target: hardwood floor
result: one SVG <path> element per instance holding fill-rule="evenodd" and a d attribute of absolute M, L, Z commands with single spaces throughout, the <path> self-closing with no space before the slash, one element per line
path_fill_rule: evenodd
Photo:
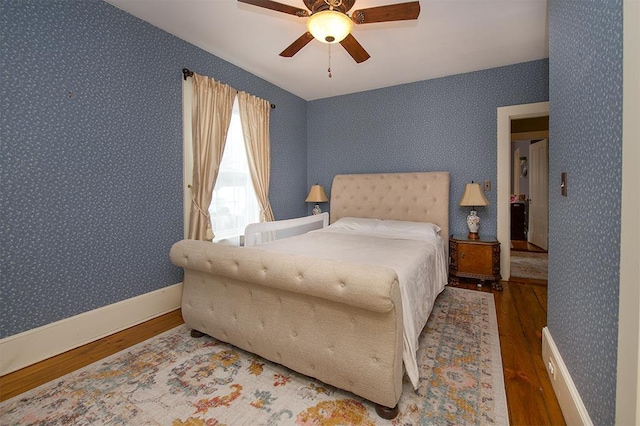
<path fill-rule="evenodd" d="M 522 240 L 511 240 L 511 250 L 518 251 L 541 252 L 547 252 L 547 251 L 541 248 L 526 241 Z"/>
<path fill-rule="evenodd" d="M 561 411 L 547 375 L 541 356 L 541 330 L 546 323 L 547 287 L 524 282 L 502 282 L 503 292 L 494 292 L 500 339 L 506 392 L 511 425 L 565 425 Z M 178 310 L 105 338 L 4 376 L 0 377 L 0 402 L 10 398 L 152 337 L 183 323 L 180 311 Z M 492 291 L 489 286 L 479 288 L 473 283 L 462 284 L 459 286 L 480 291 Z"/>
<path fill-rule="evenodd" d="M 90 343 L 6 375 L 0 377 L 0 401 L 3 401 L 97 361 L 171 329 L 183 323 L 180 309 L 167 314 L 114 334 L 94 342 Z"/>

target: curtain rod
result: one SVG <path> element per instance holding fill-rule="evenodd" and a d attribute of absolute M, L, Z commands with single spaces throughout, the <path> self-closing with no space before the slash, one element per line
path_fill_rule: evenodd
<path fill-rule="evenodd" d="M 194 73 L 194 72 L 186 68 L 183 68 L 182 70 L 184 79 L 185 81 L 188 77 L 192 77 Z M 273 109 L 277 108 L 276 107 L 276 105 L 271 103 L 270 106 Z"/>

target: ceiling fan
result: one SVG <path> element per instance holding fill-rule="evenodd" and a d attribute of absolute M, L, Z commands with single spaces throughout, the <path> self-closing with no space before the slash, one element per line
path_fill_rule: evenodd
<path fill-rule="evenodd" d="M 307 18 L 307 31 L 281 52 L 279 56 L 292 57 L 314 38 L 329 44 L 340 43 L 357 63 L 363 62 L 370 58 L 369 54 L 360 44 L 351 33 L 353 23 L 358 24 L 363 24 L 417 19 L 420 13 L 420 6 L 419 1 L 415 1 L 356 10 L 349 16 L 347 12 L 352 8 L 356 0 L 302 0 L 307 10 L 269 0 L 237 0 L 240 2 L 300 17 Z"/>

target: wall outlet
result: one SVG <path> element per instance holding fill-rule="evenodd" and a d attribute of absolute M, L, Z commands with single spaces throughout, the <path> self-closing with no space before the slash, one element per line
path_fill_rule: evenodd
<path fill-rule="evenodd" d="M 491 181 L 489 180 L 485 180 L 484 183 L 484 190 L 487 191 L 491 191 Z"/>
<path fill-rule="evenodd" d="M 550 357 L 548 363 L 548 368 L 549 374 L 554 382 L 556 379 L 556 368 L 554 363 Z"/>

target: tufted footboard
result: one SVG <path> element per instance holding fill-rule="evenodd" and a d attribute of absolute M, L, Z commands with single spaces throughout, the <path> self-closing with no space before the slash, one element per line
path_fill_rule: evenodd
<path fill-rule="evenodd" d="M 339 388 L 349 391 L 384 407 L 395 407 L 401 395 L 403 370 L 402 359 L 403 331 L 401 297 L 396 273 L 390 269 L 314 258 L 290 255 L 184 239 L 173 246 L 170 255 L 174 264 L 184 268 L 184 283 L 182 303 L 182 314 L 187 325 L 194 329 Z"/>

